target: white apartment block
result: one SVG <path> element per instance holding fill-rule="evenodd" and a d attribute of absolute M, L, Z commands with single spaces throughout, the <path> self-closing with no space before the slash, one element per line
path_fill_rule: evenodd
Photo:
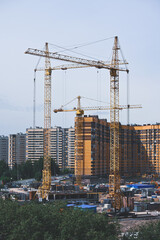
<path fill-rule="evenodd" d="M 51 128 L 50 137 L 51 143 L 51 147 L 50 152 L 51 150 L 51 156 L 59 166 L 59 168 L 63 168 L 63 129 L 60 127 L 54 127 L 56 128 Z"/>
<path fill-rule="evenodd" d="M 30 128 L 26 129 L 26 160 L 31 160 L 32 162 L 36 161 L 40 159 L 40 157 L 43 157 L 43 128 L 37 128 L 39 127 L 35 128 L 36 129 Z"/>
<path fill-rule="evenodd" d="M 55 127 L 50 129 L 50 139 L 51 143 L 50 148 L 50 155 L 53 160 L 58 164 L 61 169 L 67 168 L 69 167 L 68 162 L 68 151 L 69 153 L 68 146 L 69 142 L 68 141 L 68 137 L 69 129 L 67 128 Z M 30 128 L 26 130 L 26 160 L 29 160 L 34 161 L 39 160 L 40 157 L 43 157 L 43 128 L 39 128 L 33 129 L 34 128 Z M 73 148 L 74 148 L 73 144 L 75 144 L 71 141 L 70 145 L 72 146 L 72 150 L 70 150 L 70 152 L 74 151 Z M 71 132 L 73 135 L 73 129 L 71 127 Z M 72 162 L 74 161 L 73 158 L 73 152 L 72 155 Z M 70 137 L 71 140 L 73 140 L 73 137 Z"/>
<path fill-rule="evenodd" d="M 68 131 L 68 166 L 66 166 L 70 169 L 74 170 L 75 164 L 75 129 L 73 128 L 69 128 Z"/>

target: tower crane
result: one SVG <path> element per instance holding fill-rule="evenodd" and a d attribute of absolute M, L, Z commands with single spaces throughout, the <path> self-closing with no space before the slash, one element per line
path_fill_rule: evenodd
<path fill-rule="evenodd" d="M 96 68 L 101 69 L 108 69 L 110 72 L 110 120 L 111 124 L 110 129 L 110 164 L 109 189 L 109 193 L 112 198 L 114 198 L 115 204 L 115 208 L 119 209 L 120 207 L 121 196 L 120 195 L 120 185 L 119 162 L 119 108 L 118 110 L 119 102 L 119 71 L 123 71 L 129 73 L 129 71 L 126 66 L 126 62 L 123 60 L 121 63 L 118 57 L 118 52 L 120 49 L 118 41 L 118 37 L 116 35 L 114 42 L 113 52 L 112 56 L 112 60 L 110 64 L 107 64 L 103 61 L 98 61 L 85 59 L 66 55 L 60 54 L 56 52 L 51 52 L 30 48 L 24 54 L 29 54 L 37 56 L 45 57 L 48 64 L 49 65 L 49 59 L 53 59 L 60 60 L 73 63 Z M 45 197 L 50 188 L 50 169 L 49 171 L 50 165 L 47 156 L 44 160 L 44 168 L 48 169 L 43 171 L 43 176 L 42 192 L 46 193 L 46 194 L 42 194 L 42 198 Z M 49 154 L 49 144 L 45 144 L 44 153 Z M 46 73 L 51 73 L 50 66 L 47 67 Z M 52 99 L 49 99 L 50 95 L 46 95 L 48 103 Z M 125 65 L 125 68 L 120 67 L 120 64 Z"/>
<path fill-rule="evenodd" d="M 83 162 L 84 158 L 83 156 L 84 152 L 83 139 L 84 139 L 83 134 L 83 119 L 84 111 L 97 110 L 110 110 L 110 106 L 105 106 L 87 107 L 81 107 L 81 101 L 80 103 L 81 97 L 82 96 L 78 96 L 77 99 L 78 101 L 77 108 L 69 109 L 64 109 L 62 105 L 62 107 L 58 109 L 54 109 L 54 113 L 63 112 L 71 112 L 75 111 L 76 112 L 75 127 L 75 169 L 76 183 L 79 185 L 81 185 L 81 177 L 83 174 L 83 167 L 84 163 Z M 129 107 L 126 105 L 121 105 L 116 107 L 120 110 L 126 109 Z M 130 105 L 130 108 L 141 108 L 141 105 Z M 74 98 L 72 101 L 75 100 Z"/>
<path fill-rule="evenodd" d="M 51 185 L 51 166 L 50 147 L 50 139 L 51 119 L 51 69 L 50 59 L 48 56 L 49 51 L 48 47 L 48 43 L 46 43 L 45 48 L 46 48 L 45 53 L 46 54 L 45 59 L 45 68 L 44 87 L 44 122 L 43 141 L 43 157 L 44 161 L 43 162 L 42 181 L 42 185 L 43 186 L 39 187 L 37 194 L 38 192 L 39 199 L 47 199 Z"/>

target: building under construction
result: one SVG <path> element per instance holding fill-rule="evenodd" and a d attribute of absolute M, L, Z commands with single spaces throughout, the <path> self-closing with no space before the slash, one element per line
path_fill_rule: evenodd
<path fill-rule="evenodd" d="M 81 165 L 81 175 L 85 175 L 102 176 L 106 175 L 108 172 L 109 166 L 109 162 L 107 156 L 109 152 L 109 126 L 106 120 L 99 119 L 98 116 L 86 116 L 82 117 L 82 125 L 83 123 L 82 131 L 83 143 L 82 161 L 83 161 Z M 75 120 L 75 126 L 77 125 L 78 117 L 76 117 Z M 75 147 L 75 152 L 76 150 L 76 145 Z"/>
<path fill-rule="evenodd" d="M 120 172 L 121 176 L 140 176 L 144 174 L 160 174 L 160 124 L 152 125 L 133 125 L 129 126 L 120 124 L 119 128 L 120 130 L 119 137 L 120 155 Z M 81 170 L 81 175 L 103 176 L 109 175 L 110 161 L 109 163 L 110 155 L 110 124 L 107 120 L 103 119 L 99 119 L 98 116 L 87 116 L 82 117 L 82 142 L 83 146 Z M 75 117 L 75 126 L 77 125 L 78 117 Z"/>

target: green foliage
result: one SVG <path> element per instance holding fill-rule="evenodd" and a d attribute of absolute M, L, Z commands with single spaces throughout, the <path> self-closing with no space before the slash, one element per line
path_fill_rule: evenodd
<path fill-rule="evenodd" d="M 40 158 L 37 162 L 36 160 L 33 164 L 31 161 L 26 161 L 26 162 L 19 165 L 15 164 L 13 168 L 14 169 L 9 169 L 7 165 L 4 161 L 0 161 L 0 179 L 4 181 L 3 182 L 4 184 L 11 181 L 16 180 L 23 179 L 34 178 L 38 181 L 40 181 L 42 177 L 43 162 L 43 158 Z M 55 175 L 60 173 L 59 167 L 58 166 L 52 158 L 51 160 L 51 171 L 52 175 Z"/>
<path fill-rule="evenodd" d="M 3 185 L 9 182 L 10 181 L 10 177 L 4 176 L 1 177 L 1 178 Z"/>
<path fill-rule="evenodd" d="M 7 240 L 13 240 L 17 239 L 30 240 L 76 240 L 114 240 L 118 239 L 118 231 L 119 229 L 117 224 L 110 221 L 106 216 L 83 211 L 79 209 L 70 209 L 66 207 L 64 203 L 50 203 L 44 204 L 36 203 L 32 203 L 21 205 L 15 202 L 7 201 L 0 200 L 0 239 Z"/>
<path fill-rule="evenodd" d="M 72 170 L 67 168 L 62 170 L 59 172 L 63 175 L 68 174 L 73 174 L 75 172 Z"/>
<path fill-rule="evenodd" d="M 52 176 L 53 176 L 60 173 L 60 170 L 58 166 L 55 161 L 56 160 L 51 159 L 51 172 Z"/>
<path fill-rule="evenodd" d="M 0 160 L 0 176 L 1 178 L 3 174 L 4 175 L 7 173 L 9 169 L 7 164 L 4 160 Z"/>
<path fill-rule="evenodd" d="M 36 172 L 34 177 L 36 177 L 34 178 L 38 181 L 41 181 L 42 176 L 42 172 Z"/>
<path fill-rule="evenodd" d="M 95 214 L 91 212 L 87 212 L 87 213 L 79 209 L 78 209 L 71 211 L 69 209 L 67 215 L 65 211 L 63 218 L 63 220 L 61 226 L 61 238 L 59 239 L 70 240 L 75 240 L 73 239 L 80 240 L 85 240 L 92 239 L 97 240 L 104 239 L 106 240 L 117 239 L 118 225 L 109 221 L 109 219 L 104 215 Z"/>

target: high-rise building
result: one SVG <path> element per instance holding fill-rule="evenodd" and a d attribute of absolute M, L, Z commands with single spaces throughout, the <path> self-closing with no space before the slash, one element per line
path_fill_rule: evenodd
<path fill-rule="evenodd" d="M 159 124 L 149 125 L 151 124 L 140 126 L 133 126 L 134 129 L 136 133 L 138 142 L 137 143 L 137 147 L 136 152 L 137 156 L 136 167 L 140 175 L 145 174 L 160 174 L 160 124 L 158 123 Z"/>
<path fill-rule="evenodd" d="M 36 127 L 38 128 L 34 128 L 36 129 L 30 128 L 26 129 L 26 160 L 31 160 L 32 162 L 36 161 L 40 159 L 40 157 L 43 157 L 43 128 Z"/>
<path fill-rule="evenodd" d="M 81 151 L 82 155 L 81 174 L 82 175 L 91 175 L 100 176 L 106 175 L 109 170 L 109 158 L 106 157 L 109 156 L 109 127 L 107 123 L 107 120 L 97 118 L 99 117 L 97 116 L 84 116 L 82 120 L 82 134 L 81 138 L 82 140 L 81 145 L 83 153 Z M 78 118 L 80 117 L 76 117 L 75 120 L 75 125 L 78 126 Z"/>
<path fill-rule="evenodd" d="M 137 167 L 137 157 L 136 150 L 138 141 L 138 137 L 133 127 L 125 125 L 121 125 L 120 123 L 119 132 L 119 154 L 120 158 L 119 156 L 120 165 L 119 163 L 120 169 L 120 175 L 123 176 L 129 176 L 136 175 L 138 170 Z"/>
<path fill-rule="evenodd" d="M 7 164 L 8 162 L 8 137 L 6 136 L 0 136 L 0 160 L 4 160 Z"/>
<path fill-rule="evenodd" d="M 75 164 L 75 129 L 73 128 L 69 128 L 68 131 L 68 161 L 67 168 L 72 169 L 70 170 L 74 170 Z"/>
<path fill-rule="evenodd" d="M 62 168 L 64 169 L 68 168 L 68 159 L 69 145 L 69 138 L 68 140 L 69 136 L 69 132 L 70 128 L 64 128 L 62 129 L 63 131 L 63 142 L 62 140 L 63 144 L 63 149 L 62 153 L 63 151 L 63 155 Z"/>
<path fill-rule="evenodd" d="M 63 129 L 60 127 L 54 127 L 56 128 L 51 128 L 50 135 L 51 143 L 50 147 L 51 145 L 51 152 L 50 154 L 53 159 L 59 166 L 59 168 L 63 168 L 63 161 L 64 163 L 63 154 Z"/>
<path fill-rule="evenodd" d="M 120 176 L 131 176 L 147 174 L 160 174 L 160 124 L 150 125 L 142 125 L 144 126 L 136 125 L 133 126 L 123 125 L 120 124 L 119 133 L 119 139 L 120 143 L 119 146 Z M 81 142 L 83 146 L 83 152 L 82 156 L 83 159 L 81 169 L 81 175 L 109 175 L 110 155 L 110 124 L 105 120 L 99 119 L 98 116 L 84 116 L 82 120 L 83 124 L 82 127 L 83 143 Z M 78 118 L 75 118 L 75 125 L 78 120 Z"/>
<path fill-rule="evenodd" d="M 120 170 L 121 176 L 125 176 L 138 175 L 140 176 L 144 174 L 160 174 L 160 124 L 151 125 L 149 124 L 147 125 L 136 125 L 128 126 L 120 125 Z"/>
<path fill-rule="evenodd" d="M 53 160 L 58 164 L 60 169 L 68 168 L 68 133 L 69 129 L 67 128 L 55 127 L 50 129 L 50 155 Z M 34 129 L 29 127 L 26 131 L 26 160 L 30 160 L 34 162 L 34 161 L 39 160 L 40 157 L 43 157 L 43 128 L 38 128 Z"/>
<path fill-rule="evenodd" d="M 25 162 L 26 158 L 26 135 L 22 133 L 17 133 L 19 134 L 10 134 L 9 136 L 8 153 L 9 151 L 8 158 L 8 165 L 11 169 L 16 164 L 20 164 L 24 162 Z"/>

